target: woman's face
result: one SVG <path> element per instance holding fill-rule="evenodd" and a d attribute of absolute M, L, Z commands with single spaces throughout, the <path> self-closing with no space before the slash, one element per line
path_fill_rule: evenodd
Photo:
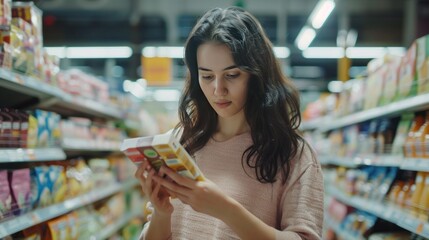
<path fill-rule="evenodd" d="M 199 81 L 200 86 L 204 94 L 212 107 L 220 117 L 227 118 L 242 114 L 244 117 L 244 107 L 246 103 L 248 83 L 250 74 L 239 69 L 234 62 L 231 52 L 227 45 L 216 43 L 206 43 L 199 46 L 197 52 L 197 58 Z"/>

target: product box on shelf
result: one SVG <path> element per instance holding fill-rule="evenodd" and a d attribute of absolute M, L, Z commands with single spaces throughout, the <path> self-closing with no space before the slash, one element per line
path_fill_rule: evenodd
<path fill-rule="evenodd" d="M 401 63 L 402 57 L 397 56 L 389 55 L 389 59 L 387 63 L 386 64 L 386 72 L 383 77 L 384 77 L 383 82 L 384 80 L 384 87 L 382 91 L 382 97 L 381 95 L 380 105 L 385 105 L 390 103 L 394 101 L 398 91 L 399 77 L 399 71 Z"/>
<path fill-rule="evenodd" d="M 414 113 L 406 113 L 402 115 L 399 122 L 393 142 L 392 147 L 392 155 L 397 155 L 404 156 L 404 151 L 403 147 L 406 141 L 408 133 L 412 123 L 414 117 Z"/>
<path fill-rule="evenodd" d="M 8 176 L 8 171 L 6 170 L 0 170 L 0 217 L 0 221 L 1 223 L 2 219 L 6 219 L 10 217 L 11 216 L 12 196 L 10 190 Z"/>
<path fill-rule="evenodd" d="M 11 69 L 12 67 L 12 51 L 10 43 L 10 30 L 0 30 L 0 67 L 7 69 Z"/>
<path fill-rule="evenodd" d="M 31 24 L 35 29 L 35 35 L 36 39 L 35 40 L 37 45 L 43 45 L 42 22 L 42 11 L 32 2 L 24 2 L 14 1 L 12 4 L 12 17 L 15 18 L 21 18 Z"/>
<path fill-rule="evenodd" d="M 416 72 L 417 76 L 418 88 L 418 94 L 421 94 L 429 92 L 429 35 L 426 35 L 416 40 L 417 48 Z"/>
<path fill-rule="evenodd" d="M 31 203 L 32 205 L 31 180 L 30 173 L 30 169 L 26 168 L 24 169 L 17 169 L 9 171 L 9 182 L 12 195 L 12 210 L 15 215 L 19 215 L 27 212 L 32 209 Z"/>
<path fill-rule="evenodd" d="M 10 0 L 0 0 L 0 29 L 8 30 L 10 26 L 11 17 L 12 17 L 11 9 L 12 1 Z"/>
<path fill-rule="evenodd" d="M 204 177 L 193 159 L 186 150 L 180 143 L 173 130 L 167 133 L 151 136 L 135 138 L 125 139 L 120 148 L 130 160 L 136 164 L 139 164 L 145 160 L 149 161 L 151 165 L 155 170 L 159 170 L 161 166 L 165 165 L 179 173 L 181 175 L 197 180 L 204 180 Z"/>
<path fill-rule="evenodd" d="M 399 79 L 398 93 L 396 99 L 396 100 L 400 100 L 409 97 L 417 95 L 417 91 L 416 70 L 415 72 L 416 62 L 417 46 L 415 40 L 411 45 L 402 59 L 400 68 Z"/>
<path fill-rule="evenodd" d="M 364 108 L 365 110 L 373 108 L 378 106 L 382 95 L 383 89 L 385 87 L 384 82 L 384 77 L 386 73 L 387 69 L 386 65 L 383 65 L 377 69 L 373 72 L 370 72 L 366 81 L 366 91 L 364 103 Z"/>
<path fill-rule="evenodd" d="M 31 186 L 33 198 L 33 204 L 32 202 L 33 207 L 37 208 L 40 207 L 45 207 L 51 204 L 52 202 L 52 197 L 51 192 L 49 188 L 49 168 L 46 166 L 37 166 L 33 168 L 32 168 L 30 173 L 31 177 Z"/>

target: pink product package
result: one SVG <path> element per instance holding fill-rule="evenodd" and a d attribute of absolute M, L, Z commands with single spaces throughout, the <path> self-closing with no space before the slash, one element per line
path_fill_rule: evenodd
<path fill-rule="evenodd" d="M 10 171 L 9 175 L 9 179 L 10 187 L 12 195 L 12 210 L 15 215 L 19 215 L 25 213 L 31 209 L 31 184 L 30 169 L 21 169 Z"/>
<path fill-rule="evenodd" d="M 8 171 L 4 170 L 3 170 L 1 171 L 0 172 L 0 221 L 7 218 L 11 216 L 11 211 L 12 197 L 10 191 L 8 177 Z"/>

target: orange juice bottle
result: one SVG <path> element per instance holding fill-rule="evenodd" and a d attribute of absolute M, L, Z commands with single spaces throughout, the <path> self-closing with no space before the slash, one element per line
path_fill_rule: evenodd
<path fill-rule="evenodd" d="M 428 221 L 429 203 L 429 173 L 426 173 L 426 176 L 424 186 L 422 192 L 422 194 L 419 200 L 419 205 L 418 205 L 420 210 L 419 213 L 420 218 L 424 220 L 424 221 Z"/>
<path fill-rule="evenodd" d="M 424 189 L 425 183 L 425 179 L 427 174 L 424 172 L 418 172 L 416 177 L 415 184 L 416 187 L 411 199 L 411 206 L 413 214 L 417 214 L 419 208 L 420 200 L 421 197 Z"/>
<path fill-rule="evenodd" d="M 429 111 L 427 112 L 426 113 L 425 122 L 415 134 L 415 157 L 419 158 L 423 158 L 425 154 L 425 139 L 426 137 L 429 133 Z"/>
<path fill-rule="evenodd" d="M 416 115 L 414 118 L 414 120 L 410 129 L 404 145 L 404 156 L 407 157 L 415 157 L 415 144 L 414 146 L 415 141 L 415 137 L 416 133 L 424 123 L 424 117 L 421 115 Z"/>

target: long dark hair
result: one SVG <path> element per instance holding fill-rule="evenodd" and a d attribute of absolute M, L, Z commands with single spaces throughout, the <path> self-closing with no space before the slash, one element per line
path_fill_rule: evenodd
<path fill-rule="evenodd" d="M 290 172 L 290 160 L 302 152 L 305 141 L 299 134 L 297 129 L 301 121 L 298 92 L 291 82 L 284 76 L 272 49 L 272 45 L 257 19 L 243 9 L 235 7 L 231 7 L 224 9 L 216 8 L 209 11 L 202 16 L 193 29 L 188 38 L 185 47 L 185 61 L 188 71 L 183 93 L 179 105 L 179 114 L 180 122 L 177 127 L 183 128 L 181 142 L 192 155 L 204 146 L 215 132 L 217 124 L 217 114 L 210 105 L 200 88 L 198 79 L 197 50 L 202 43 L 213 42 L 225 44 L 230 48 L 235 64 L 244 71 L 250 73 L 247 98 L 245 109 L 245 116 L 250 126 L 253 143 L 242 155 L 243 165 L 245 160 L 247 165 L 255 170 L 258 181 L 265 183 L 274 183 L 277 175 L 281 171 L 283 184 L 287 179 Z"/>

